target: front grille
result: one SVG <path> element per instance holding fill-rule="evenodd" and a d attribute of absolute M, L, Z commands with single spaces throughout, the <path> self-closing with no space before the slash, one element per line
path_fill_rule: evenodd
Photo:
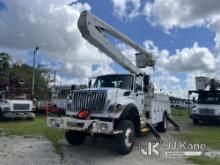
<path fill-rule="evenodd" d="M 29 110 L 30 106 L 30 104 L 13 104 L 13 110 L 16 110 L 14 111 L 19 110 Z"/>
<path fill-rule="evenodd" d="M 74 109 L 77 110 L 82 110 L 80 109 L 86 110 L 90 110 L 92 112 L 100 112 L 104 107 L 106 99 L 106 91 L 79 91 L 74 93 L 73 101 Z"/>
<path fill-rule="evenodd" d="M 207 109 L 203 108 L 205 109 L 199 109 L 199 113 L 201 114 L 210 115 L 214 115 L 214 109 Z"/>

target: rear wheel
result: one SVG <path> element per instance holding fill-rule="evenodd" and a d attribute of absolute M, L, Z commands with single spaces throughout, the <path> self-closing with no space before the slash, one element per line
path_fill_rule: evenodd
<path fill-rule="evenodd" d="M 77 131 L 76 131 L 69 130 L 65 132 L 65 137 L 69 144 L 73 145 L 77 145 L 81 144 L 85 141 L 86 135 L 85 133 Z"/>
<path fill-rule="evenodd" d="M 118 151 L 122 154 L 126 154 L 130 153 L 132 149 L 134 144 L 135 132 L 134 126 L 132 122 L 128 120 L 122 120 L 119 124 L 117 128 L 118 129 L 123 131 L 122 133 L 118 134 L 116 138 L 118 146 Z"/>
<path fill-rule="evenodd" d="M 167 130 L 168 123 L 167 122 L 167 116 L 166 112 L 163 116 L 163 121 L 159 123 L 157 127 L 155 128 L 160 132 L 166 132 Z"/>

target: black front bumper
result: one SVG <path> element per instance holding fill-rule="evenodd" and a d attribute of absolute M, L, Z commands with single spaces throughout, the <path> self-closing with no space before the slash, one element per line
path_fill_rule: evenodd
<path fill-rule="evenodd" d="M 203 121 L 220 121 L 220 116 L 215 115 L 217 116 L 213 115 L 206 115 L 196 114 L 192 114 L 191 117 L 193 119 L 195 119 Z"/>

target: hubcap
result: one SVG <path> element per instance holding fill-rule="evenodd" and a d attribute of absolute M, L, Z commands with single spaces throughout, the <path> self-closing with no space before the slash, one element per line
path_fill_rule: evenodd
<path fill-rule="evenodd" d="M 166 130 L 167 126 L 167 120 L 165 118 L 164 123 L 164 127 Z"/>
<path fill-rule="evenodd" d="M 125 133 L 125 143 L 127 147 L 130 147 L 132 145 L 133 139 L 133 133 L 131 128 L 128 128 Z"/>

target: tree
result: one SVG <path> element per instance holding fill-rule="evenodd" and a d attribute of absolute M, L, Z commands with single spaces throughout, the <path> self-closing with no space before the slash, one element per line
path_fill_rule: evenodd
<path fill-rule="evenodd" d="M 51 75 L 51 70 L 45 65 L 38 65 L 35 70 L 35 98 L 42 98 L 49 93 L 49 84 L 51 81 L 52 80 Z M 14 63 L 11 68 L 10 71 L 10 76 L 15 78 L 19 81 L 21 81 L 25 83 L 24 86 L 29 95 L 31 94 L 32 84 L 32 79 L 33 67 L 26 64 L 23 64 L 19 65 L 15 63 Z"/>
<path fill-rule="evenodd" d="M 11 56 L 10 58 L 9 54 L 2 52 L 4 53 L 0 53 L 0 80 L 5 80 L 7 79 L 9 75 L 10 66 Z"/>
<path fill-rule="evenodd" d="M 41 64 L 37 66 L 36 71 L 36 76 L 35 89 L 36 93 L 35 91 L 35 95 L 38 99 L 39 98 L 45 97 L 44 96 L 49 94 L 50 90 L 49 88 L 49 84 L 53 81 L 53 78 L 51 76 L 51 69 L 46 66 L 47 65 L 41 65 Z"/>
<path fill-rule="evenodd" d="M 20 90 L 21 90 L 26 94 L 31 96 L 32 82 L 33 67 L 27 64 L 17 63 L 10 64 L 11 60 L 11 57 L 6 53 L 0 53 L 0 80 L 5 80 L 6 82 L 7 80 L 10 85 L 13 80 L 15 86 L 20 86 Z M 35 70 L 35 97 L 43 99 L 45 95 L 49 94 L 50 90 L 49 84 L 52 82 L 51 73 L 51 69 L 46 66 L 47 65 L 38 65 Z M 11 89 L 12 93 L 13 93 L 16 92 Z"/>

